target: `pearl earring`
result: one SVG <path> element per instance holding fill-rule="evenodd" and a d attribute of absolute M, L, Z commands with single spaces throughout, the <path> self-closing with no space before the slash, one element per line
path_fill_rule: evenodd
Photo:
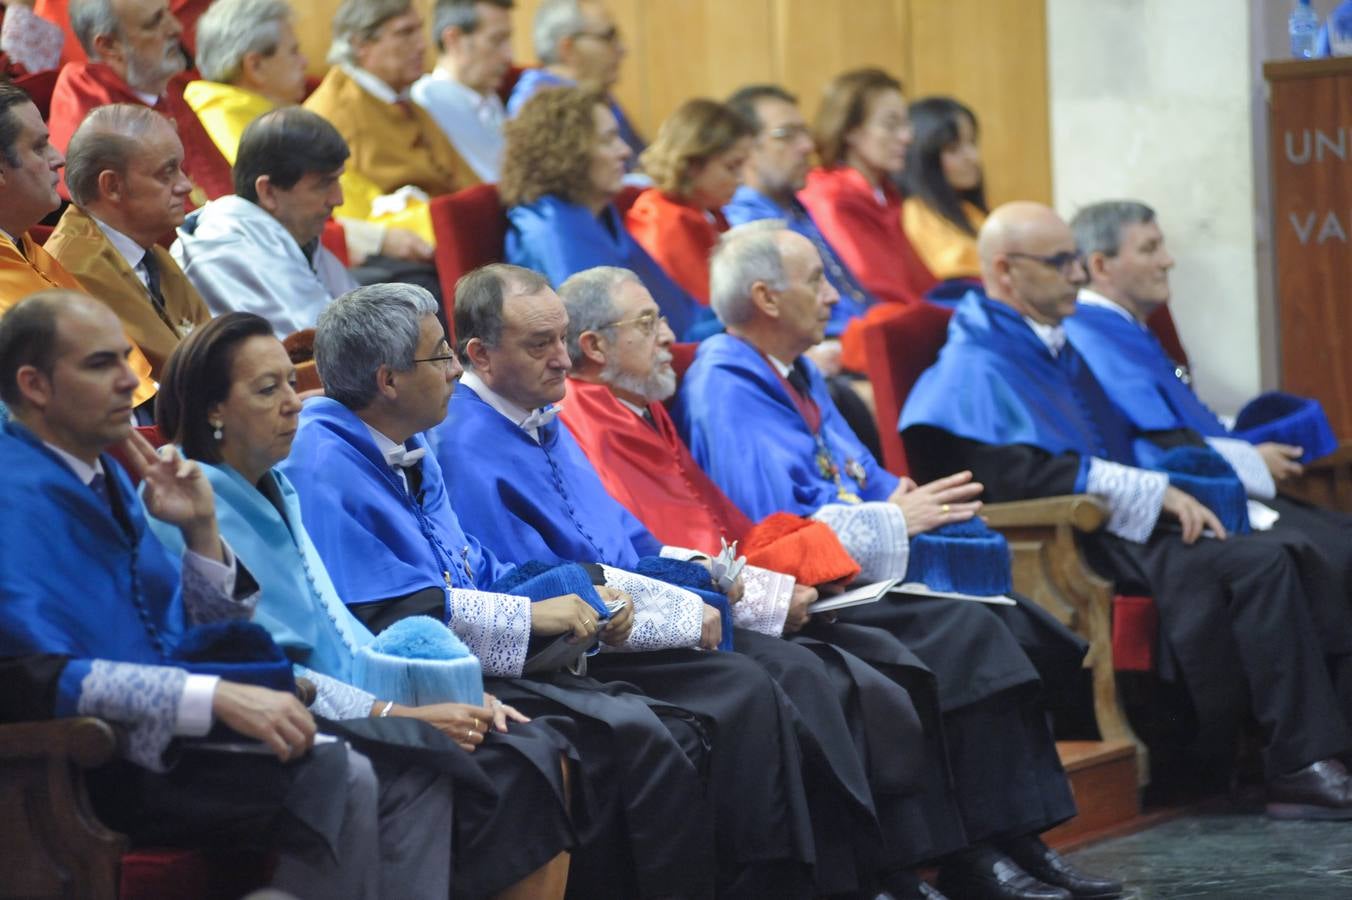
<path fill-rule="evenodd" d="M 223 436 L 222 423 L 214 423 L 213 425 L 214 429 L 213 434 L 214 439 L 219 442 Z"/>

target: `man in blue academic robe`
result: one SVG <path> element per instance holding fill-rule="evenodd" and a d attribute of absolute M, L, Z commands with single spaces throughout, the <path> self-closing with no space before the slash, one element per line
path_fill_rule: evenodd
<path fill-rule="evenodd" d="M 125 763 L 97 772 L 91 787 L 102 819 L 139 840 L 178 844 L 208 841 L 273 846 L 281 853 L 274 882 L 292 891 L 319 890 L 329 897 L 376 897 L 383 882 L 406 884 L 411 897 L 445 896 L 449 883 L 450 788 L 435 774 L 392 778 L 378 790 L 370 761 L 337 743 L 314 746 L 315 721 L 293 695 L 193 673 L 176 652 L 192 626 L 250 618 L 257 587 L 219 538 L 211 488 L 196 466 L 170 451 L 160 456 L 130 428 L 132 396 L 139 379 L 126 363 L 130 347 L 117 317 L 99 302 L 69 291 L 37 293 L 11 309 L 0 322 L 0 392 L 13 418 L 0 427 L 0 458 L 8 474 L 0 485 L 0 509 L 5 535 L 0 544 L 0 657 L 54 654 L 69 658 L 56 681 L 54 716 L 97 715 L 129 726 Z M 215 725 L 227 726 L 247 740 L 259 742 L 288 767 L 256 754 L 215 754 L 204 744 L 175 743 L 182 757 L 165 756 L 176 736 L 204 736 Z M 181 560 L 172 559 L 147 527 L 146 512 L 179 529 L 186 549 Z M 123 470 L 104 452 L 119 445 L 144 484 L 144 507 Z M 416 867 L 382 854 L 383 846 L 421 860 Z"/>
<path fill-rule="evenodd" d="M 981 488 L 963 474 L 919 488 L 888 473 L 849 430 L 829 396 L 823 377 L 803 352 L 820 340 L 837 296 L 813 242 L 775 222 L 754 222 L 730 230 L 711 261 L 712 305 L 729 332 L 704 341 L 677 395 L 673 415 L 696 460 L 727 495 L 752 519 L 782 511 L 826 521 L 863 568 L 863 579 L 903 578 L 908 571 L 909 535 L 970 519 L 981 506 L 974 498 Z M 905 595 L 841 612 L 845 621 L 879 627 L 895 635 L 935 672 L 964 823 L 975 852 L 946 864 L 943 883 L 957 891 L 985 889 L 1010 870 L 1030 880 L 1062 884 L 1036 834 L 1074 812 L 1047 727 L 1029 724 L 1043 715 L 1038 674 L 1028 655 L 1035 652 L 1053 684 L 1074 676 L 1084 652 L 1082 644 L 1032 605 L 998 607 Z M 1084 890 L 1110 894 L 1121 886 L 1077 873 L 1072 880 Z M 1020 785 L 1021 790 L 994 799 L 976 784 Z M 991 776 L 991 765 L 1007 766 L 1019 759 L 1003 776 Z"/>
<path fill-rule="evenodd" d="M 916 383 L 899 422 L 916 472 L 929 475 L 967 467 L 982 480 L 991 499 L 999 501 L 1078 492 L 1097 494 L 1109 504 L 1106 529 L 1083 544 L 1092 561 L 1124 591 L 1142 590 L 1155 598 L 1167 651 L 1164 675 L 1182 680 L 1194 705 L 1201 745 L 1217 753 L 1230 753 L 1230 739 L 1247 712 L 1258 718 L 1265 736 L 1264 761 L 1269 783 L 1270 813 L 1286 817 L 1352 818 L 1352 784 L 1337 757 L 1352 744 L 1347 718 L 1352 702 L 1335 690 L 1329 667 L 1340 670 L 1352 649 L 1344 600 L 1329 590 L 1326 564 L 1315 548 L 1274 531 L 1228 536 L 1211 510 L 1172 484 L 1165 473 L 1141 468 L 1134 450 L 1132 424 L 1119 414 L 1063 329 L 1085 276 L 1070 230 L 1052 210 L 1023 202 L 998 209 L 984 225 L 979 241 L 986 295 L 974 291 L 960 302 L 938 361 Z"/>

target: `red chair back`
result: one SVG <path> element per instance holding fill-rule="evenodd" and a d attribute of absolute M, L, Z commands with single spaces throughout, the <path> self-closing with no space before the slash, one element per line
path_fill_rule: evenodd
<path fill-rule="evenodd" d="M 40 246 L 45 244 L 45 243 L 54 231 L 54 226 L 38 224 L 35 224 L 28 229 L 28 233 L 34 242 Z"/>
<path fill-rule="evenodd" d="M 435 260 L 442 292 L 450 343 L 454 346 L 454 294 L 456 281 L 469 271 L 489 263 L 502 261 L 507 227 L 506 212 L 502 205 L 495 184 L 480 184 L 453 193 L 433 198 L 429 206 L 436 246 Z"/>
<path fill-rule="evenodd" d="M 507 102 L 517 82 L 528 67 L 513 65 L 509 68 L 498 85 L 497 92 L 503 103 Z"/>
<path fill-rule="evenodd" d="M 121 446 L 110 447 L 106 452 L 120 464 L 126 472 L 134 485 L 139 484 L 139 478 L 135 470 L 131 465 Z M 137 426 L 135 430 L 143 436 L 153 446 L 158 448 L 167 442 L 158 426 L 153 425 L 149 426 Z"/>
<path fill-rule="evenodd" d="M 39 111 L 44 121 L 49 118 L 51 101 L 55 86 L 59 73 L 59 69 L 54 69 L 28 74 L 14 80 L 14 84 L 25 91 Z"/>
<path fill-rule="evenodd" d="M 621 217 L 625 216 L 645 189 L 645 188 L 634 185 L 624 185 L 612 201 Z"/>
<path fill-rule="evenodd" d="M 903 443 L 897 429 L 897 424 L 906 399 L 918 378 L 935 360 L 946 339 L 951 310 L 923 302 L 912 306 L 892 305 L 888 315 L 873 315 L 863 327 L 863 338 L 867 359 L 867 374 L 873 387 L 876 414 L 884 467 L 898 476 L 906 475 L 909 469 Z"/>
<path fill-rule="evenodd" d="M 321 244 L 339 259 L 345 267 L 350 265 L 345 232 L 343 226 L 334 220 L 330 219 L 325 223 L 321 238 Z"/>
<path fill-rule="evenodd" d="M 669 349 L 672 355 L 671 364 L 679 382 L 693 362 L 699 344 L 695 342 L 673 343 Z"/>
<path fill-rule="evenodd" d="M 1168 305 L 1163 303 L 1147 318 L 1147 324 L 1154 336 L 1159 340 L 1174 362 L 1184 366 L 1188 366 L 1188 357 L 1183 347 Z"/>

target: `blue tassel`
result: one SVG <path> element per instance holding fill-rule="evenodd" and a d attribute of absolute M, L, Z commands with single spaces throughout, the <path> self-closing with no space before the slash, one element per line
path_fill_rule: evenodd
<path fill-rule="evenodd" d="M 637 573 L 670 584 L 694 590 L 710 591 L 714 589 L 709 571 L 701 563 L 662 557 L 651 556 L 641 558 L 633 570 Z"/>
<path fill-rule="evenodd" d="M 1232 467 L 1217 452 L 1205 447 L 1177 447 L 1164 454 L 1154 468 L 1168 474 L 1171 485 L 1191 495 L 1213 512 L 1227 532 L 1242 534 L 1251 531 L 1247 508 L 1247 495 L 1243 485 Z"/>
<path fill-rule="evenodd" d="M 979 519 L 974 518 L 965 522 L 951 524 L 911 537 L 908 566 L 904 581 L 922 583 L 932 590 L 986 596 L 1008 594 L 1011 589 L 1010 553 L 1004 536 L 991 530 Z"/>
<path fill-rule="evenodd" d="M 481 704 L 483 697 L 482 671 L 479 661 L 462 641 L 443 624 L 428 616 L 413 616 L 395 623 L 358 651 L 354 660 L 354 679 L 361 687 L 379 698 L 411 706 L 445 702 Z"/>
<path fill-rule="evenodd" d="M 1299 461 L 1304 464 L 1333 452 L 1338 446 L 1338 441 L 1319 401 L 1280 392 L 1267 392 L 1253 399 L 1237 415 L 1234 431 L 1235 436 L 1254 444 L 1272 441 L 1301 447 L 1304 452 Z"/>
<path fill-rule="evenodd" d="M 610 614 L 596 590 L 586 569 L 575 563 L 551 565 L 531 560 L 499 579 L 489 590 L 496 593 L 504 593 L 527 597 L 534 602 L 568 594 L 577 594 L 595 609 L 601 620 L 608 619 Z"/>

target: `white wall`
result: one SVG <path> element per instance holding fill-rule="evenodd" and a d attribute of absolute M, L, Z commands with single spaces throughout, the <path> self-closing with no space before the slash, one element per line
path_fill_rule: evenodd
<path fill-rule="evenodd" d="M 1107 198 L 1134 198 L 1155 207 L 1174 257 L 1172 312 L 1191 359 L 1197 392 L 1219 412 L 1232 413 L 1272 378 L 1264 379 L 1260 333 L 1260 278 L 1256 248 L 1260 217 L 1255 210 L 1254 65 L 1250 48 L 1250 4 L 1226 0 L 1047 0 L 1049 74 L 1055 207 L 1067 218 L 1081 205 Z"/>

